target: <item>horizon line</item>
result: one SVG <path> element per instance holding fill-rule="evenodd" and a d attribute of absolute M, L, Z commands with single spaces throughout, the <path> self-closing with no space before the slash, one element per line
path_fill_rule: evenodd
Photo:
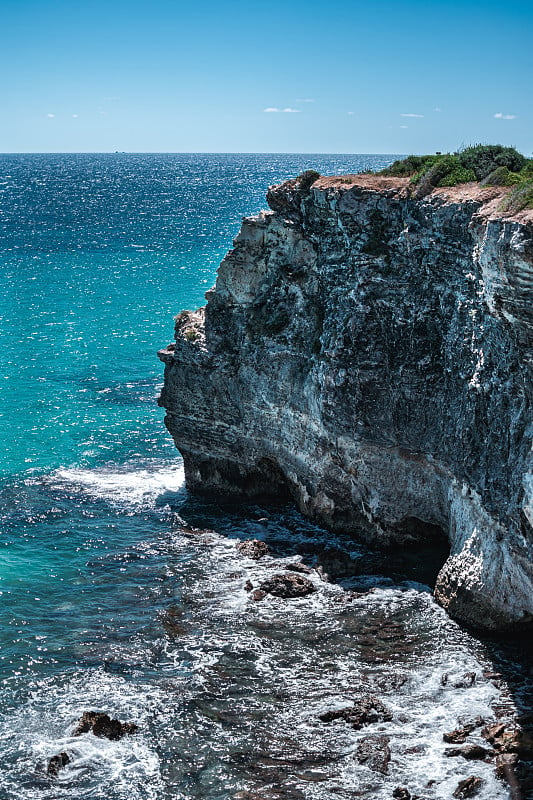
<path fill-rule="evenodd" d="M 142 151 L 97 150 L 91 151 L 33 151 L 1 151 L 0 156 L 9 155 L 337 155 L 341 156 L 362 155 L 371 155 L 375 156 L 384 155 L 404 155 L 403 153 L 365 152 L 330 152 L 308 151 L 150 151 L 152 150 Z"/>

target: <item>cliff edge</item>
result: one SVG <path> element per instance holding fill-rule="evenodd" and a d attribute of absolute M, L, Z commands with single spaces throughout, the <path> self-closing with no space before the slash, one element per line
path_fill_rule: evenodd
<path fill-rule="evenodd" d="M 286 494 L 294 499 L 303 513 L 331 528 L 346 530 L 382 545 L 411 544 L 440 530 L 449 537 L 450 555 L 439 573 L 434 595 L 451 614 L 472 625 L 491 630 L 516 629 L 533 623 L 533 459 L 532 455 L 533 285 L 533 211 L 505 218 L 497 209 L 505 188 L 469 184 L 435 191 L 421 200 L 411 198 L 407 179 L 360 175 L 318 179 L 310 188 L 294 180 L 268 190 L 269 211 L 244 219 L 233 248 L 224 259 L 205 308 L 177 315 L 175 344 L 158 353 L 166 368 L 160 403 L 167 411 L 165 422 L 184 459 L 187 486 L 193 491 L 244 496 Z"/>

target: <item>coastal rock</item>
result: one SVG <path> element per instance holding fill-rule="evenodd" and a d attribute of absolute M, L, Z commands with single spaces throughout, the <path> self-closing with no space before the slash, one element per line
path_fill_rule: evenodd
<path fill-rule="evenodd" d="M 459 800 L 465 800 L 476 795 L 480 790 L 483 784 L 483 780 L 479 777 L 475 776 L 471 776 L 464 780 L 460 781 L 453 793 L 453 797 Z"/>
<path fill-rule="evenodd" d="M 62 751 L 62 752 L 54 756 L 49 760 L 47 768 L 47 775 L 50 777 L 57 777 L 58 774 L 67 764 L 71 762 L 71 758 L 69 756 L 66 752 Z"/>
<path fill-rule="evenodd" d="M 462 757 L 468 760 L 483 760 L 494 755 L 494 753 L 479 745 L 472 744 L 457 748 L 450 748 L 445 750 L 445 756 L 450 757 Z"/>
<path fill-rule="evenodd" d="M 378 722 L 392 721 L 393 716 L 389 709 L 376 697 L 370 696 L 360 700 L 352 706 L 341 709 L 326 712 L 318 717 L 321 721 L 327 723 L 341 719 L 347 722 L 357 730 L 364 726 Z"/>
<path fill-rule="evenodd" d="M 257 560 L 270 553 L 270 548 L 265 542 L 255 539 L 241 541 L 237 546 L 237 551 L 241 554 L 255 560 Z"/>
<path fill-rule="evenodd" d="M 269 189 L 270 210 L 243 220 L 241 230 L 219 268 L 215 289 L 208 291 L 206 308 L 177 316 L 175 349 L 160 350 L 166 373 L 160 403 L 167 411 L 165 422 L 184 458 L 186 481 L 190 491 L 227 497 L 293 499 L 303 513 L 321 524 L 383 546 L 410 546 L 447 536 L 451 553 L 440 569 L 434 596 L 456 618 L 489 631 L 529 627 L 533 624 L 533 527 L 532 403 L 533 341 L 533 211 L 504 217 L 497 205 L 506 187 L 441 188 L 418 200 L 410 196 L 408 180 L 365 175 L 349 179 L 320 179 L 305 187 L 294 181 Z"/>
<path fill-rule="evenodd" d="M 308 579 L 299 574 L 283 574 L 279 573 L 260 583 L 260 591 L 279 597 L 286 598 L 295 598 L 307 595 L 316 591 L 315 585 Z"/>
<path fill-rule="evenodd" d="M 485 721 L 480 717 L 476 717 L 473 721 L 466 723 L 460 728 L 454 729 L 453 731 L 443 734 L 443 741 L 447 743 L 458 744 L 464 743 L 468 735 L 477 728 L 485 724 Z M 484 735 L 483 731 L 481 735 Z"/>
<path fill-rule="evenodd" d="M 397 787 L 393 790 L 392 797 L 396 800 L 411 800 L 411 795 L 408 789 L 404 787 Z"/>
<path fill-rule="evenodd" d="M 309 568 L 304 564 L 300 562 L 296 562 L 294 563 L 290 563 L 285 565 L 285 569 L 299 573 L 308 574 L 312 574 L 314 569 Z"/>
<path fill-rule="evenodd" d="M 519 727 L 515 727 L 509 728 L 505 725 L 501 723 L 495 723 L 484 728 L 481 733 L 484 738 L 490 743 L 501 753 L 517 753 L 521 759 L 528 761 L 533 759 L 533 736 L 528 732 Z"/>
<path fill-rule="evenodd" d="M 388 766 L 391 756 L 391 752 L 389 746 L 389 737 L 382 735 L 371 735 L 364 738 L 360 741 L 356 751 L 356 757 L 359 762 L 365 764 L 374 771 L 384 774 L 388 773 Z"/>
<path fill-rule="evenodd" d="M 448 733 L 443 734 L 443 741 L 447 743 L 454 744 L 461 744 L 465 742 L 468 735 L 471 731 L 464 729 L 456 729 Z"/>
<path fill-rule="evenodd" d="M 113 740 L 117 740 L 126 735 L 135 733 L 138 729 L 137 725 L 133 723 L 123 723 L 116 719 L 112 719 L 107 714 L 100 712 L 90 711 L 83 713 L 82 717 L 80 718 L 72 735 L 79 736 L 90 731 L 97 737 Z"/>

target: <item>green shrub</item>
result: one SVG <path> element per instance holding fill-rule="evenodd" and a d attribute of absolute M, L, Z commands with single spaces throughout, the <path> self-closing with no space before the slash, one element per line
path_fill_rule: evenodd
<path fill-rule="evenodd" d="M 500 210 L 506 213 L 516 213 L 527 208 L 533 208 L 533 180 L 524 181 L 514 187 L 503 200 L 500 205 Z"/>
<path fill-rule="evenodd" d="M 415 193 L 415 197 L 423 197 L 430 193 L 435 187 L 451 186 L 475 180 L 475 175 L 472 170 L 466 169 L 462 167 L 458 158 L 456 155 L 445 155 L 437 157 L 425 172 L 418 174 L 412 182 L 416 182 L 418 187 Z"/>
<path fill-rule="evenodd" d="M 301 173 L 296 179 L 296 186 L 297 190 L 303 193 L 307 192 L 315 181 L 321 177 L 320 173 L 315 170 L 310 169 Z"/>
<path fill-rule="evenodd" d="M 196 341 L 200 336 L 199 332 L 193 327 L 189 327 L 191 328 L 186 329 L 184 333 L 184 336 L 187 341 L 192 342 Z"/>
<path fill-rule="evenodd" d="M 417 188 L 414 197 L 421 198 L 430 193 L 438 185 L 440 181 L 452 167 L 448 156 L 444 157 L 441 156 L 435 161 L 424 171 L 419 174 L 417 181 Z"/>
<path fill-rule="evenodd" d="M 440 154 L 419 156 L 411 155 L 404 159 L 396 161 L 378 174 L 399 177 L 410 177 L 410 184 L 416 187 L 415 196 L 420 198 L 425 196 L 437 187 L 452 186 L 477 180 L 482 181 L 484 185 L 496 185 L 509 186 L 533 180 L 533 159 L 527 159 L 514 148 L 500 145 L 484 145 L 478 144 L 454 154 Z"/>
<path fill-rule="evenodd" d="M 475 173 L 471 170 L 458 165 L 445 175 L 439 182 L 438 186 L 444 187 L 447 186 L 453 186 L 464 183 L 475 181 L 476 179 Z"/>
<path fill-rule="evenodd" d="M 457 153 L 461 166 L 474 172 L 477 180 L 481 181 L 489 175 L 492 171 L 501 166 L 506 167 L 513 172 L 519 172 L 526 164 L 528 160 L 514 148 L 500 145 L 483 145 L 479 144 L 467 148 Z"/>
<path fill-rule="evenodd" d="M 521 169 L 519 174 L 522 179 L 529 180 L 533 180 L 533 159 L 527 159 L 525 166 Z"/>
<path fill-rule="evenodd" d="M 411 155 L 404 159 L 397 160 L 390 166 L 380 171 L 378 174 L 395 177 L 410 177 L 420 173 L 425 172 L 427 168 L 440 157 L 428 155 L 422 156 Z"/>
<path fill-rule="evenodd" d="M 507 167 L 501 166 L 494 170 L 485 178 L 481 182 L 481 186 L 509 186 L 523 182 L 520 174 L 510 171 Z"/>

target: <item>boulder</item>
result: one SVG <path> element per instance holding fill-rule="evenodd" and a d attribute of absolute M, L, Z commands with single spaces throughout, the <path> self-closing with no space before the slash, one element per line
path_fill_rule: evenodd
<path fill-rule="evenodd" d="M 80 718 L 72 735 L 79 736 L 90 731 L 96 736 L 100 738 L 106 738 L 112 740 L 117 740 L 121 738 L 125 735 L 133 734 L 138 730 L 138 726 L 133 723 L 123 723 L 116 719 L 111 719 L 107 714 L 100 712 L 90 711 L 84 713 Z"/>
<path fill-rule="evenodd" d="M 241 554 L 249 558 L 257 560 L 270 553 L 270 548 L 266 543 L 257 539 L 252 539 L 250 540 L 244 540 L 237 545 L 237 551 Z"/>
<path fill-rule="evenodd" d="M 392 721 L 393 716 L 389 709 L 376 697 L 370 696 L 357 702 L 353 706 L 337 710 L 326 712 L 318 717 L 320 720 L 327 723 L 341 719 L 351 724 L 353 728 L 357 730 L 366 725 L 378 722 Z"/>
<path fill-rule="evenodd" d="M 316 587 L 310 580 L 299 574 L 284 574 L 280 573 L 273 576 L 260 584 L 260 590 L 264 592 L 278 597 L 287 598 L 295 598 L 307 595 L 316 591 Z"/>
<path fill-rule="evenodd" d="M 462 800 L 475 796 L 481 788 L 484 782 L 480 777 L 474 776 L 467 777 L 467 779 L 460 781 L 458 785 L 453 793 L 453 797 Z"/>
<path fill-rule="evenodd" d="M 365 764 L 374 771 L 384 774 L 388 773 L 388 766 L 391 756 L 391 752 L 389 746 L 389 737 L 382 735 L 372 735 L 362 738 L 357 748 L 356 757 L 359 763 Z"/>
<path fill-rule="evenodd" d="M 479 745 L 471 744 L 473 745 L 468 745 L 458 748 L 450 748 L 445 750 L 445 756 L 450 757 L 462 757 L 469 760 L 481 760 L 494 755 L 494 752 L 487 749 Z"/>

